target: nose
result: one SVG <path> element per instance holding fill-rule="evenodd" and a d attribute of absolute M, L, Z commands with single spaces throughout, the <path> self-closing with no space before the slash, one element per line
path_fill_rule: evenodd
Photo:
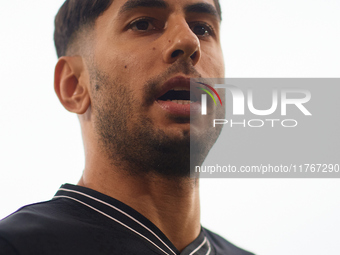
<path fill-rule="evenodd" d="M 187 61 L 189 59 L 192 63 L 194 67 L 199 61 L 201 56 L 200 42 L 197 36 L 193 32 L 188 25 L 185 20 L 181 21 L 176 20 L 172 26 L 169 24 L 166 38 L 168 38 L 165 49 L 163 52 L 163 58 L 165 62 L 171 64 L 180 59 Z"/>

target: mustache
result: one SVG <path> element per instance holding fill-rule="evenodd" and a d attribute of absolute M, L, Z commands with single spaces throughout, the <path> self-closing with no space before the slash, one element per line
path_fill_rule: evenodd
<path fill-rule="evenodd" d="M 178 60 L 172 65 L 162 73 L 152 78 L 145 83 L 143 87 L 144 95 L 145 100 L 144 105 L 145 106 L 151 105 L 154 101 L 155 99 L 155 95 L 162 89 L 162 85 L 169 79 L 173 76 L 177 74 L 183 74 L 189 76 L 193 78 L 201 78 L 202 76 L 196 69 L 192 64 L 190 61 L 180 60 Z"/>

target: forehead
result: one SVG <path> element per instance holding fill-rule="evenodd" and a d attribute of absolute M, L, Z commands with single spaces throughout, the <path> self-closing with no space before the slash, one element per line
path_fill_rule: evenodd
<path fill-rule="evenodd" d="M 214 0 L 113 0 L 113 2 L 106 12 L 111 15 L 118 16 L 122 14 L 131 12 L 143 8 L 148 8 L 161 9 L 166 10 L 170 12 L 178 11 L 182 11 L 184 13 L 188 13 L 192 12 L 197 13 L 203 13 L 210 14 L 219 19 Z"/>

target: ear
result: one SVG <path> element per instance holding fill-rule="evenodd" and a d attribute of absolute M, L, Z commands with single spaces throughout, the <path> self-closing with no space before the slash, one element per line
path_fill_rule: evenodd
<path fill-rule="evenodd" d="M 68 57 L 64 56 L 59 59 L 55 69 L 54 86 L 55 91 L 62 105 L 69 111 L 74 113 L 81 114 L 85 113 L 90 105 L 90 96 L 88 92 L 89 77 L 82 58 L 80 56 L 76 56 Z"/>

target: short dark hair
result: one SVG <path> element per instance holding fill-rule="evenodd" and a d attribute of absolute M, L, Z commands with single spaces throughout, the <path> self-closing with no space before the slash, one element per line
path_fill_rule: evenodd
<path fill-rule="evenodd" d="M 87 25 L 94 25 L 95 21 L 104 11 L 108 9 L 111 4 L 112 4 L 113 0 L 66 0 L 59 10 L 55 18 L 55 24 L 54 41 L 58 57 L 65 56 L 70 45 L 77 37 L 77 33 Z M 214 0 L 215 5 L 218 13 L 221 19 L 221 10 L 219 0 Z"/>

